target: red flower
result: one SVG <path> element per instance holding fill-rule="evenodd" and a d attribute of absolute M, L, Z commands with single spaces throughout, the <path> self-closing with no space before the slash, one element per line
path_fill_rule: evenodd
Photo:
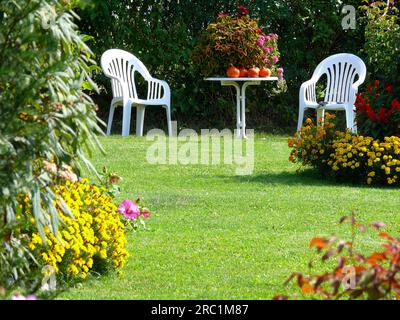
<path fill-rule="evenodd" d="M 364 104 L 365 104 L 365 99 L 359 94 L 357 94 L 356 97 L 356 101 L 361 103 Z"/>
<path fill-rule="evenodd" d="M 366 112 L 369 118 L 372 122 L 375 122 L 377 118 L 375 113 L 374 110 L 371 109 L 370 104 L 367 104 L 366 107 Z"/>
<path fill-rule="evenodd" d="M 378 87 L 380 83 L 379 80 L 375 80 L 374 83 L 375 86 Z"/>
<path fill-rule="evenodd" d="M 379 121 L 385 123 L 385 124 L 388 123 L 388 118 L 386 114 L 386 109 L 382 107 L 381 107 L 379 111 Z"/>
<path fill-rule="evenodd" d="M 384 89 L 385 89 L 386 92 L 391 93 L 393 90 L 393 86 L 390 84 L 386 84 Z"/>
<path fill-rule="evenodd" d="M 372 91 L 373 90 L 373 86 L 369 85 L 368 87 L 367 85 L 367 90 L 370 91 Z"/>
<path fill-rule="evenodd" d="M 237 8 L 238 12 L 239 17 L 240 16 L 244 16 L 249 14 L 249 10 L 246 6 L 242 5 Z"/>
<path fill-rule="evenodd" d="M 400 103 L 397 98 L 393 100 L 391 104 L 393 108 L 398 109 L 396 110 L 400 110 Z"/>

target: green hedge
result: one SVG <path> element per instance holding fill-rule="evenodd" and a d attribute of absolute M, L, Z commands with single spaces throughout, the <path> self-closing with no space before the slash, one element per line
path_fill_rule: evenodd
<path fill-rule="evenodd" d="M 91 46 L 99 59 L 102 53 L 109 48 L 116 47 L 130 51 L 139 57 L 154 75 L 168 81 L 171 86 L 173 94 L 172 98 L 173 116 L 180 124 L 195 127 L 233 127 L 235 122 L 234 103 L 234 92 L 229 88 L 221 88 L 219 84 L 205 82 L 200 74 L 199 66 L 194 65 L 191 59 L 191 53 L 200 33 L 219 11 L 230 11 L 240 4 L 249 6 L 251 16 L 259 20 L 259 24 L 280 35 L 279 47 L 282 54 L 281 64 L 285 69 L 285 77 L 287 81 L 287 92 L 276 94 L 273 89 L 277 85 L 269 84 L 250 89 L 248 102 L 249 114 L 248 119 L 249 127 L 262 129 L 293 128 L 298 112 L 298 90 L 302 82 L 309 79 L 316 65 L 324 58 L 334 53 L 345 52 L 359 54 L 363 46 L 364 25 L 358 24 L 356 30 L 343 30 L 341 25 L 342 17 L 340 1 L 290 0 L 269 1 L 261 0 L 246 1 L 172 0 L 165 1 L 147 0 L 136 0 L 132 5 L 130 0 L 99 0 L 79 11 L 81 17 L 80 28 L 87 34 L 93 36 Z M 100 104 L 103 117 L 108 114 L 108 97 L 103 94 Z M 107 79 L 100 75 L 96 78 L 110 93 Z M 359 7 L 360 0 L 350 0 L 345 3 Z"/>

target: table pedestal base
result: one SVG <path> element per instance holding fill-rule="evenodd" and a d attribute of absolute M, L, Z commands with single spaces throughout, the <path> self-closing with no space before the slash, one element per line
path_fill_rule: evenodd
<path fill-rule="evenodd" d="M 246 88 L 250 85 L 260 85 L 260 81 L 251 81 L 245 82 L 241 85 L 237 82 L 233 80 L 224 80 L 220 82 L 224 86 L 232 86 L 236 88 L 236 92 L 237 122 L 237 138 L 246 138 L 246 120 L 245 115 L 246 107 L 245 103 L 246 97 L 245 98 Z"/>

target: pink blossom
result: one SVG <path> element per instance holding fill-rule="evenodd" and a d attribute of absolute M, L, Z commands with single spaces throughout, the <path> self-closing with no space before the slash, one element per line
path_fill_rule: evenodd
<path fill-rule="evenodd" d="M 270 36 L 266 36 L 265 39 L 268 43 L 271 39 L 271 37 Z"/>
<path fill-rule="evenodd" d="M 279 62 L 279 58 L 277 56 L 273 56 L 273 58 L 272 59 L 274 64 L 277 64 Z"/>
<path fill-rule="evenodd" d="M 270 53 L 271 51 L 270 52 L 270 47 L 264 47 L 264 52 L 266 53 Z"/>
<path fill-rule="evenodd" d="M 44 169 L 49 172 L 53 174 L 56 174 L 57 172 L 57 167 L 55 163 L 50 162 L 46 160 L 43 161 L 44 167 Z"/>
<path fill-rule="evenodd" d="M 132 220 L 134 220 L 138 218 L 140 214 L 140 210 L 137 204 L 128 199 L 127 199 L 123 201 L 118 208 L 119 213 L 123 215 L 126 218 Z"/>
<path fill-rule="evenodd" d="M 145 209 L 141 212 L 141 216 L 146 219 L 151 216 L 149 215 L 151 214 L 147 209 Z"/>
<path fill-rule="evenodd" d="M 262 47 L 263 46 L 265 42 L 265 38 L 264 37 L 260 37 L 257 41 L 256 43 L 257 45 Z"/>
<path fill-rule="evenodd" d="M 62 169 L 59 173 L 59 176 L 63 179 L 67 180 L 74 183 L 78 181 L 78 179 L 77 175 L 73 172 L 71 167 L 64 164 L 62 167 Z"/>
<path fill-rule="evenodd" d="M 284 69 L 282 68 L 278 68 L 277 70 L 278 74 L 278 78 L 283 78 Z"/>

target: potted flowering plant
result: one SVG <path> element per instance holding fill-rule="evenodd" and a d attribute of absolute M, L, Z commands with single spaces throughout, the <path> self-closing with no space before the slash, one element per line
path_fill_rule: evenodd
<path fill-rule="evenodd" d="M 394 88 L 392 84 L 384 84 L 377 80 L 376 79 L 372 85 L 368 85 L 365 92 L 358 94 L 355 105 L 357 113 L 357 120 L 360 131 L 363 135 L 367 135 L 381 139 L 388 136 L 400 136 L 400 104 L 398 96 L 398 88 Z"/>
<path fill-rule="evenodd" d="M 222 75 L 226 74 L 230 77 L 244 77 L 248 76 L 252 77 L 276 75 L 283 78 L 283 69 L 278 67 L 280 55 L 277 44 L 279 36 L 274 33 L 265 33 L 255 20 L 249 16 L 249 10 L 244 6 L 238 6 L 236 14 L 219 13 L 215 22 L 210 23 L 201 35 L 199 44 L 195 48 L 193 54 L 193 61 L 201 67 L 203 76 Z"/>

